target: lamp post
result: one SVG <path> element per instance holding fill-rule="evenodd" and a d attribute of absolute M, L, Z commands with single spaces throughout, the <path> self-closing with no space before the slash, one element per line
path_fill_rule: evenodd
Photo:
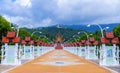
<path fill-rule="evenodd" d="M 79 38 L 79 36 L 77 35 L 73 35 L 74 38 L 75 36 Z"/>
<path fill-rule="evenodd" d="M 73 38 L 78 37 L 79 39 L 79 36 L 77 35 L 73 35 Z M 75 41 L 76 41 L 76 40 L 75 39 Z M 77 41 L 78 41 L 78 40 L 77 39 Z"/>
<path fill-rule="evenodd" d="M 44 35 L 40 35 L 42 36 L 48 40 L 50 40 Z"/>
<path fill-rule="evenodd" d="M 86 48 L 86 56 L 87 54 L 86 58 L 88 59 L 89 55 L 89 45 L 87 45 Z M 89 38 L 89 34 L 88 36 L 87 32 L 83 31 L 79 31 L 81 32 L 78 32 L 78 34 L 83 33 L 86 35 L 87 39 L 88 42 Z M 92 35 L 92 34 L 91 33 L 91 35 Z"/>
<path fill-rule="evenodd" d="M 44 36 L 42 37 L 49 39 L 44 35 L 40 35 L 42 36 Z"/>
<path fill-rule="evenodd" d="M 99 24 L 95 24 L 96 25 L 100 28 L 102 37 L 104 37 L 103 30 L 108 29 L 110 28 L 108 27 L 102 28 Z M 89 27 L 94 24 L 89 24 L 86 26 Z"/>
<path fill-rule="evenodd" d="M 65 42 L 71 42 L 69 41 L 73 38 L 70 38 L 70 39 Z"/>
<path fill-rule="evenodd" d="M 19 26 L 15 24 L 15 25 L 12 26 L 12 21 L 10 16 L 10 27 L 15 30 L 15 28 L 17 32 L 16 37 L 18 37 L 19 33 Z"/>
<path fill-rule="evenodd" d="M 37 34 L 37 32 L 41 34 L 43 32 L 38 31 L 34 31 L 31 35 L 32 37 L 36 32 Z M 42 54 L 44 50 L 42 45 L 40 49 L 41 53 Z"/>
<path fill-rule="evenodd" d="M 33 34 L 37 33 L 37 32 L 41 34 L 43 32 L 37 31 L 35 31 L 30 35 L 33 36 Z M 44 35 L 40 35 L 42 36 L 47 39 L 49 39 Z"/>
<path fill-rule="evenodd" d="M 17 32 L 16 37 L 20 36 L 19 35 L 19 26 L 17 26 L 16 30 L 17 28 Z"/>
<path fill-rule="evenodd" d="M 37 31 L 35 31 L 30 35 L 33 36 L 33 34 L 37 32 L 41 34 L 43 32 Z"/>
<path fill-rule="evenodd" d="M 89 37 L 89 34 L 88 36 L 87 32 L 84 31 L 80 31 L 80 32 L 77 33 L 80 34 L 82 32 L 86 35 L 88 41 Z"/>
<path fill-rule="evenodd" d="M 105 50 L 105 44 L 102 44 L 101 48 L 100 59 L 100 65 L 104 64 L 105 62 L 106 55 Z M 102 38 L 104 38 L 103 31 L 107 29 L 109 29 L 109 27 L 102 28 L 99 24 L 94 24 L 96 25 L 100 28 L 101 32 Z M 86 25 L 89 27 L 93 24 L 88 24 L 90 25 Z"/>
<path fill-rule="evenodd" d="M 14 28 L 15 31 L 16 29 L 17 34 L 16 32 L 16 37 L 20 36 L 19 35 L 19 26 L 16 25 L 10 28 Z"/>
<path fill-rule="evenodd" d="M 35 31 L 30 35 L 33 36 L 33 34 L 37 33 L 37 32 L 41 34 L 43 32 Z M 40 35 L 47 39 L 50 40 L 44 35 Z"/>
<path fill-rule="evenodd" d="M 17 26 L 16 30 L 17 28 L 17 32 L 16 37 L 20 36 L 19 35 L 19 29 L 20 29 L 18 25 Z M 26 8 L 29 4 L 29 2 L 28 2 L 25 7 Z"/>

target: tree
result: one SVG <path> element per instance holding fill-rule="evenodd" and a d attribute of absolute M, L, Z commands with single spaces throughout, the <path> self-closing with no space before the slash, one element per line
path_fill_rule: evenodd
<path fill-rule="evenodd" d="M 12 29 L 10 25 L 10 21 L 9 23 L 5 18 L 0 15 L 0 47 L 1 45 L 2 36 L 6 36 L 7 32 L 12 30 Z"/>
<path fill-rule="evenodd" d="M 115 37 L 118 37 L 120 41 L 120 24 L 113 29 L 113 30 Z M 120 48 L 120 45 L 119 46 Z"/>
<path fill-rule="evenodd" d="M 19 38 L 20 36 L 21 40 L 24 40 L 26 36 L 31 36 L 31 33 L 27 31 L 26 30 L 21 28 L 19 31 Z"/>
<path fill-rule="evenodd" d="M 115 36 L 120 38 L 120 24 L 114 28 L 113 31 Z"/>

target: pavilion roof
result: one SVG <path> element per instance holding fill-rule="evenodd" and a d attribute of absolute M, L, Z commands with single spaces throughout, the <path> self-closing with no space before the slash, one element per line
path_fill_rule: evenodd
<path fill-rule="evenodd" d="M 98 41 L 96 41 L 92 44 L 97 45 L 98 45 Z"/>
<path fill-rule="evenodd" d="M 102 38 L 102 36 L 100 39 L 102 44 L 103 42 L 104 44 L 108 43 L 108 40 L 106 38 Z"/>
<path fill-rule="evenodd" d="M 90 37 L 89 40 L 90 42 L 94 42 L 95 41 L 94 37 Z"/>
<path fill-rule="evenodd" d="M 35 44 L 34 43 L 34 41 L 32 40 L 28 43 L 31 45 Z"/>
<path fill-rule="evenodd" d="M 26 36 L 25 39 L 25 41 L 29 42 L 31 40 L 29 36 Z"/>
<path fill-rule="evenodd" d="M 2 43 L 9 43 L 9 39 L 6 37 L 2 37 Z"/>
<path fill-rule="evenodd" d="M 119 44 L 119 40 L 117 36 L 116 38 L 113 38 L 112 41 L 113 44 Z"/>
<path fill-rule="evenodd" d="M 15 37 L 12 41 L 12 42 L 17 43 L 21 42 L 20 41 L 20 37 Z"/>
<path fill-rule="evenodd" d="M 21 44 L 25 45 L 26 44 L 27 44 L 25 40 L 22 40 Z"/>
<path fill-rule="evenodd" d="M 16 36 L 15 32 L 7 32 L 7 38 L 14 38 Z"/>
<path fill-rule="evenodd" d="M 114 38 L 114 36 L 113 32 L 106 32 L 106 38 L 110 39 Z"/>

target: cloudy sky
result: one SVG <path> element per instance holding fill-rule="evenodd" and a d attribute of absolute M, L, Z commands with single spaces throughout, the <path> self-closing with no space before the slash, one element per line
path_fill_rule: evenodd
<path fill-rule="evenodd" d="M 99 24 L 104 23 L 102 24 L 115 23 L 119 23 L 120 21 L 120 0 L 0 0 L 0 14 L 6 18 L 8 20 L 13 23 L 17 24 L 21 27 L 30 27 L 30 28 L 42 26 L 44 27 L 59 24 L 65 24 L 69 25 L 74 24 L 89 24 L 93 23 L 95 24 Z"/>

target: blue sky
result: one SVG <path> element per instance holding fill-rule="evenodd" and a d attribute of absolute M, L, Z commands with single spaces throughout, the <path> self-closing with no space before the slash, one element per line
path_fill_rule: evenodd
<path fill-rule="evenodd" d="M 0 14 L 4 16 L 7 20 L 13 23 L 17 24 L 21 27 L 28 27 L 30 28 L 42 26 L 44 27 L 59 24 L 65 24 L 69 25 L 74 24 L 80 24 L 78 25 L 85 24 L 92 24 L 90 23 L 99 24 L 117 23 L 119 23 L 120 21 L 120 0 L 0 0 Z"/>

